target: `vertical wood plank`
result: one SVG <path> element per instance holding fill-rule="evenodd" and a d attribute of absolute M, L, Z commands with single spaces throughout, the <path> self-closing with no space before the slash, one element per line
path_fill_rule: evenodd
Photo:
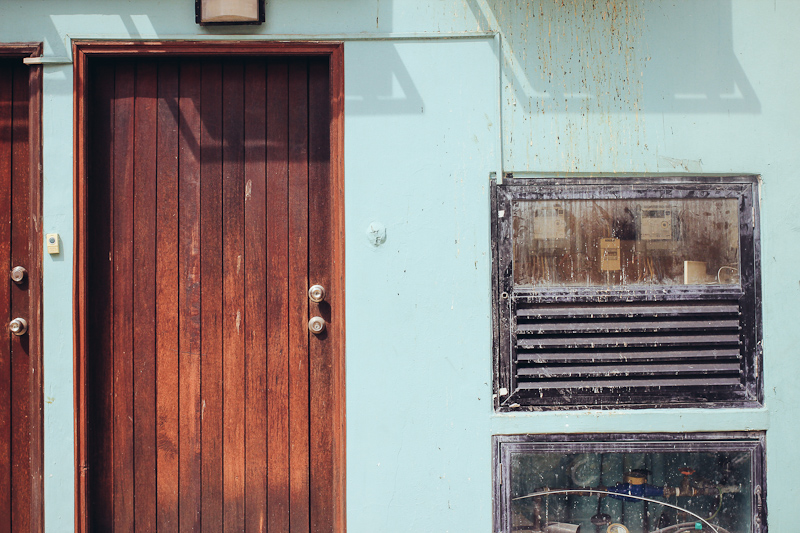
<path fill-rule="evenodd" d="M 346 427 L 345 392 L 346 388 L 345 351 L 346 338 L 345 309 L 345 254 L 344 169 L 344 45 L 340 43 L 332 49 L 327 62 L 329 73 L 329 158 L 329 171 L 328 175 L 331 207 L 330 220 L 330 249 L 329 265 L 332 288 L 334 294 L 332 312 L 337 316 L 332 330 L 331 355 L 332 359 L 331 412 L 331 441 L 333 447 L 331 461 L 333 511 L 330 518 L 332 530 L 342 532 L 346 531 Z"/>
<path fill-rule="evenodd" d="M 125 61 L 116 64 L 115 103 L 113 188 L 114 192 L 113 204 L 114 220 L 113 231 L 114 249 L 113 254 L 114 282 L 113 299 L 114 347 L 113 353 L 114 363 L 113 385 L 114 397 L 114 460 L 113 465 L 114 530 L 120 532 L 133 532 L 133 497 L 134 493 L 133 444 L 133 370 L 132 365 L 133 303 L 132 268 L 133 254 L 133 204 L 134 190 L 133 167 L 134 127 L 134 63 Z"/>
<path fill-rule="evenodd" d="M 201 405 L 200 401 L 201 353 L 201 326 L 200 183 L 200 136 L 201 66 L 199 62 L 186 60 L 181 63 L 180 80 L 179 168 L 180 282 L 179 294 L 180 304 L 180 463 L 180 531 L 200 531 L 201 491 L 201 440 L 200 427 Z"/>
<path fill-rule="evenodd" d="M 179 100 L 179 74 L 177 61 L 161 61 L 158 68 L 157 135 L 157 197 L 156 310 L 156 362 L 157 454 L 157 529 L 159 533 L 176 532 L 179 528 L 179 419 L 178 400 L 179 396 L 178 291 L 179 284 L 178 253 L 178 127 L 180 117 Z"/>
<path fill-rule="evenodd" d="M 12 526 L 15 531 L 29 531 L 31 523 L 30 460 L 30 396 L 31 384 L 29 346 L 31 335 L 11 338 L 12 381 L 12 481 Z M 27 67 L 20 62 L 13 67 L 12 146 L 12 169 L 13 191 L 12 201 L 11 266 L 23 265 L 29 268 L 30 244 L 28 237 L 30 205 L 29 114 L 29 87 Z M 11 317 L 21 316 L 30 319 L 29 277 L 23 285 L 13 284 L 11 288 Z"/>
<path fill-rule="evenodd" d="M 0 66 L 0 270 L 6 270 L 11 267 L 12 169 L 12 108 L 13 104 L 12 79 L 12 69 L 9 61 L 1 61 Z M 10 336 L 4 336 L 0 341 L 0 531 L 11 531 L 12 449 L 12 395 L 11 342 Z M 0 312 L 4 321 L 10 319 L 11 286 L 9 282 L 0 283 Z"/>
<path fill-rule="evenodd" d="M 288 336 L 287 332 L 288 306 L 287 297 L 288 275 L 288 65 L 285 61 L 269 62 L 267 82 L 267 248 L 268 252 L 267 271 L 267 291 L 268 393 L 268 502 L 270 531 L 280 533 L 289 532 L 289 439 L 288 414 Z"/>
<path fill-rule="evenodd" d="M 202 95 L 201 184 L 202 326 L 202 405 L 201 409 L 202 427 L 202 528 L 205 533 L 218 533 L 223 530 L 223 456 L 222 452 L 223 424 L 223 375 L 222 344 L 224 323 L 223 316 L 222 239 L 222 67 L 219 61 L 206 61 L 202 68 Z"/>
<path fill-rule="evenodd" d="M 239 532 L 244 529 L 245 479 L 245 426 L 244 325 L 246 320 L 244 294 L 244 227 L 243 212 L 244 190 L 244 156 L 243 133 L 244 109 L 243 64 L 237 61 L 227 61 L 223 66 L 223 240 L 224 301 L 225 317 L 223 362 L 224 426 L 223 447 L 224 463 L 224 532 Z"/>
<path fill-rule="evenodd" d="M 112 232 L 113 222 L 112 206 L 113 198 L 113 156 L 115 69 L 112 62 L 98 61 L 90 79 L 89 95 L 92 103 L 92 113 L 88 118 L 89 144 L 94 150 L 87 169 L 87 203 L 93 207 L 86 212 L 87 227 L 91 228 L 92 242 L 87 248 L 87 277 L 97 289 L 92 294 L 92 303 L 87 310 L 87 330 L 95 332 L 90 343 L 86 345 L 86 357 L 87 381 L 92 384 L 86 390 L 86 402 L 91 408 L 87 413 L 87 461 L 90 466 L 86 483 L 87 497 L 92 503 L 92 512 L 86 519 L 92 530 L 109 531 L 113 528 L 113 359 L 113 324 L 111 320 L 113 309 Z"/>
<path fill-rule="evenodd" d="M 309 533 L 309 396 L 308 335 L 307 322 L 309 318 L 307 290 L 310 285 L 308 275 L 308 89 L 307 60 L 301 59 L 292 61 L 289 68 L 289 151 L 288 155 L 289 167 L 288 187 L 289 191 L 289 241 L 288 246 L 289 268 L 289 390 L 290 494 L 290 524 L 292 533 Z"/>
<path fill-rule="evenodd" d="M 245 230 L 245 299 L 246 407 L 246 528 L 247 532 L 267 532 L 267 425 L 266 411 L 267 401 L 267 359 L 266 260 L 269 253 L 266 244 L 266 142 L 266 66 L 263 60 L 250 60 L 245 63 L 245 102 L 244 128 L 245 162 L 244 166 L 245 192 L 244 208 Z"/>
<path fill-rule="evenodd" d="M 329 332 L 334 329 L 336 317 L 331 316 L 331 307 L 335 307 L 338 296 L 331 284 L 332 234 L 324 228 L 333 228 L 330 182 L 330 90 L 328 61 L 313 58 L 309 63 L 309 194 L 314 206 L 309 212 L 309 227 L 317 229 L 309 231 L 309 279 L 324 286 L 332 287 L 324 302 L 311 305 L 311 314 L 318 313 L 330 324 L 325 334 L 311 337 L 309 342 L 310 374 L 310 431 L 312 436 L 310 448 L 311 496 L 310 519 L 313 533 L 333 533 L 335 491 L 333 474 L 334 454 L 332 409 L 337 407 L 332 400 L 334 340 Z"/>
<path fill-rule="evenodd" d="M 156 220 L 157 216 L 156 199 L 156 170 L 157 92 L 157 64 L 153 61 L 140 61 L 137 66 L 135 85 L 134 199 L 133 318 L 134 352 L 133 356 L 134 402 L 134 484 L 135 528 L 136 532 L 148 533 L 156 530 L 156 381 L 155 364 L 156 298 L 154 276 L 156 269 Z"/>
<path fill-rule="evenodd" d="M 87 342 L 88 324 L 92 313 L 87 296 L 87 274 L 92 267 L 89 263 L 90 251 L 87 223 L 90 218 L 88 206 L 91 162 L 87 148 L 92 139 L 91 120 L 86 112 L 93 90 L 85 54 L 76 48 L 74 58 L 74 76 L 73 95 L 75 99 L 74 131 L 76 150 L 73 166 L 74 181 L 73 186 L 74 210 L 73 215 L 74 233 L 73 250 L 75 279 L 72 292 L 73 318 L 73 351 L 75 359 L 73 374 L 75 393 L 75 458 L 77 472 L 75 478 L 75 531 L 79 533 L 89 532 L 88 492 L 93 472 L 89 471 L 90 445 L 93 437 L 87 432 L 91 423 L 87 405 L 89 390 L 90 376 L 96 377 L 86 371 L 91 352 Z M 39 83 L 36 91 L 38 123 L 33 127 L 38 133 L 39 144 L 36 148 L 37 156 L 41 155 L 41 131 L 42 87 L 43 67 L 35 72 Z M 37 286 L 40 318 L 42 315 L 42 293 L 43 287 L 41 271 L 43 252 L 41 244 L 37 251 L 37 263 L 40 267 Z M 36 174 L 40 182 L 39 193 L 41 198 L 43 177 L 40 157 L 37 161 L 39 168 Z M 40 357 L 39 377 L 43 392 L 42 367 L 42 358 Z M 43 414 L 43 393 L 37 400 Z M 42 203 L 38 203 L 39 220 L 41 220 Z M 39 225 L 39 242 L 41 242 L 41 229 Z M 96 337 L 101 337 L 100 332 L 96 332 Z M 102 232 L 91 234 L 96 237 Z M 44 455 L 42 451 L 41 458 L 43 463 Z M 42 475 L 45 468 L 41 465 Z"/>
<path fill-rule="evenodd" d="M 43 66 L 27 66 L 26 76 L 29 86 L 29 152 L 28 157 L 30 168 L 30 212 L 26 236 L 30 243 L 28 292 L 30 300 L 29 320 L 31 328 L 29 344 L 30 380 L 29 402 L 30 424 L 30 456 L 31 530 L 39 532 L 44 530 L 44 492 L 43 487 L 44 455 L 43 406 L 42 311 L 42 279 L 41 275 L 42 255 L 42 204 L 41 135 L 42 85 Z"/>

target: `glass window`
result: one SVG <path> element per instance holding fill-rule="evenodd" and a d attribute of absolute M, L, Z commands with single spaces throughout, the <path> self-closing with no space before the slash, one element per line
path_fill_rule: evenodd
<path fill-rule="evenodd" d="M 754 502 L 761 494 L 761 444 L 759 440 L 690 440 L 655 442 L 587 442 L 583 441 L 550 443 L 531 441 L 528 436 L 496 438 L 502 465 L 501 497 L 505 507 L 499 510 L 502 518 L 499 525 L 505 531 L 540 533 L 592 532 L 669 533 L 698 530 L 725 533 L 751 533 L 759 530 L 756 526 L 762 519 Z"/>
<path fill-rule="evenodd" d="M 736 198 L 727 199 L 563 200 L 517 201 L 512 204 L 513 227 L 514 281 L 516 285 L 540 287 L 622 285 L 739 285 L 739 250 L 738 207 Z"/>

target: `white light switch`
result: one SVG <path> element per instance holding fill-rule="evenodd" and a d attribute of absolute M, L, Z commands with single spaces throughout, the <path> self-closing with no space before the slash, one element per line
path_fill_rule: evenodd
<path fill-rule="evenodd" d="M 52 255 L 59 254 L 60 252 L 60 248 L 59 235 L 55 233 L 46 234 L 47 252 Z"/>

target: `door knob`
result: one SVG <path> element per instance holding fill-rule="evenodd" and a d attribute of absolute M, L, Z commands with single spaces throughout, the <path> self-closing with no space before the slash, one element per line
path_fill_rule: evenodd
<path fill-rule="evenodd" d="M 27 272 L 25 268 L 21 266 L 16 266 L 11 270 L 10 275 L 11 278 L 15 283 L 20 284 L 23 282 Z"/>
<path fill-rule="evenodd" d="M 18 336 L 22 336 L 27 332 L 28 326 L 27 321 L 23 318 L 14 318 L 9 324 L 9 329 L 14 335 Z"/>
<path fill-rule="evenodd" d="M 308 293 L 309 299 L 313 302 L 318 303 L 322 302 L 325 298 L 326 292 L 323 286 L 319 285 L 314 285 L 308 289 Z"/>
<path fill-rule="evenodd" d="M 309 330 L 316 335 L 321 334 L 325 330 L 326 324 L 325 320 L 322 317 L 316 316 L 310 319 L 308 325 Z"/>

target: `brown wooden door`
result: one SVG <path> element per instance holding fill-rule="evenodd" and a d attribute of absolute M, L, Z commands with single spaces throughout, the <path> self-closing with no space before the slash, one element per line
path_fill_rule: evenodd
<path fill-rule="evenodd" d="M 42 496 L 41 459 L 41 299 L 40 254 L 37 244 L 41 242 L 39 151 L 38 138 L 39 132 L 40 70 L 23 65 L 22 56 L 39 51 L 36 45 L 0 45 L 0 56 L 6 54 L 18 57 L 0 57 L 0 277 L 0 318 L 2 333 L 0 337 L 0 531 L 22 532 L 39 531 L 41 527 Z M 27 332 L 18 336 L 11 333 L 11 322 L 19 318 L 27 322 Z M 13 279 L 10 273 L 16 267 L 21 267 L 25 272 L 17 271 Z"/>
<path fill-rule="evenodd" d="M 207 531 L 333 532 L 335 500 L 332 347 L 337 317 L 331 317 L 330 302 L 311 303 L 306 293 L 311 284 L 331 284 L 333 219 L 330 178 L 331 98 L 328 58 L 98 59 L 89 64 L 87 83 L 86 274 L 85 408 L 86 412 L 86 502 L 84 524 L 92 531 L 140 532 Z M 332 325 L 319 337 L 308 333 L 308 319 L 320 314 Z"/>

